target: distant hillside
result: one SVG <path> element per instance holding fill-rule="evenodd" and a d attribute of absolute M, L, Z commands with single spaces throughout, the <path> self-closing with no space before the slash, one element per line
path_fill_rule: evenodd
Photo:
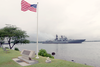
<path fill-rule="evenodd" d="M 90 41 L 84 41 L 87 42 L 100 42 L 100 40 L 92 40 Z"/>
<path fill-rule="evenodd" d="M 30 41 L 30 43 L 37 43 L 37 41 Z M 38 41 L 38 43 L 42 43 L 44 41 Z"/>

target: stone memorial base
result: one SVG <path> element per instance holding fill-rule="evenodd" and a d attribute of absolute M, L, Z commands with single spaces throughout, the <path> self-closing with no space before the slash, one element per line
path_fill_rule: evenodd
<path fill-rule="evenodd" d="M 27 60 L 23 58 L 21 57 L 23 56 L 19 56 L 18 59 L 25 61 L 25 62 L 30 64 L 34 64 L 38 63 L 38 61 L 31 59 L 33 60 Z"/>
<path fill-rule="evenodd" d="M 51 63 L 51 60 L 46 60 L 46 63 Z"/>
<path fill-rule="evenodd" d="M 51 63 L 51 61 L 49 57 L 46 58 L 48 59 L 44 62 L 48 63 Z"/>
<path fill-rule="evenodd" d="M 21 58 L 23 57 L 20 57 L 12 59 L 17 63 L 22 66 L 26 66 L 38 63 L 38 61 L 31 59 L 33 60 L 28 60 Z M 19 60 L 19 58 L 20 58 L 20 59 Z"/>

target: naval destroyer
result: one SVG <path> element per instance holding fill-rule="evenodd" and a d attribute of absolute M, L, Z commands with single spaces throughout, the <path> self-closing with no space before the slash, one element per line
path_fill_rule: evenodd
<path fill-rule="evenodd" d="M 58 39 L 58 35 L 55 36 L 57 37 L 53 40 L 50 40 L 42 42 L 44 44 L 62 44 L 75 43 L 81 43 L 85 41 L 85 39 L 66 39 L 68 38 L 64 36 L 60 36 L 62 37 Z"/>

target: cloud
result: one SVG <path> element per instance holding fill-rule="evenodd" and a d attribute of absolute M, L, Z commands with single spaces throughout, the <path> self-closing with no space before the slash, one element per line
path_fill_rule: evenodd
<path fill-rule="evenodd" d="M 38 22 L 39 40 L 45 40 L 54 39 L 56 34 L 60 35 L 64 35 L 68 37 L 68 39 L 79 39 L 84 38 L 88 40 L 94 39 L 92 40 L 99 39 L 100 39 L 99 34 L 100 34 L 99 29 L 100 31 L 100 19 L 99 21 L 100 15 L 100 1 L 98 0 L 38 0 L 39 4 L 38 7 Z M 16 26 L 21 28 L 21 29 L 26 31 L 30 37 L 30 40 L 36 40 L 37 30 L 37 13 L 29 11 L 24 12 L 22 11 L 21 10 L 21 0 L 15 0 L 17 1 L 11 0 L 0 0 L 0 28 L 4 27 L 6 23 L 7 24 L 16 25 Z M 37 0 L 24 0 L 27 1 L 29 3 L 33 4 L 35 3 L 36 5 L 37 1 Z"/>

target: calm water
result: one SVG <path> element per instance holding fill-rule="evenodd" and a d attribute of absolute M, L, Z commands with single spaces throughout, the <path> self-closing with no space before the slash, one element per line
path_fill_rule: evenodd
<path fill-rule="evenodd" d="M 77 63 L 85 64 L 90 65 L 96 67 L 100 67 L 100 42 L 84 42 L 80 44 L 45 44 L 39 43 L 38 46 L 39 50 L 42 49 L 46 49 L 47 53 L 48 53 L 52 54 L 50 53 L 54 52 L 57 54 L 54 55 L 55 59 L 61 59 L 69 61 L 73 60 Z M 36 46 L 37 48 L 36 43 L 31 43 L 29 44 L 21 45 L 19 44 L 14 46 L 14 49 L 16 47 L 20 49 L 20 50 L 25 49 L 34 50 L 36 53 Z M 4 45 L 5 47 L 8 45 Z"/>

